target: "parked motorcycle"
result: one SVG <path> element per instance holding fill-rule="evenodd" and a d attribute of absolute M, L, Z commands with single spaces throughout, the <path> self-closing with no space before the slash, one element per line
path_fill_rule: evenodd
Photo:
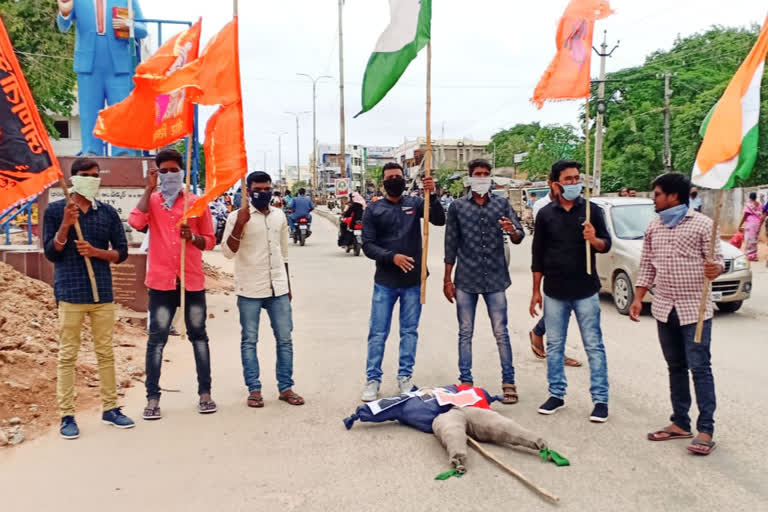
<path fill-rule="evenodd" d="M 300 217 L 296 223 L 296 226 L 293 234 L 294 244 L 298 243 L 304 247 L 306 239 L 311 235 L 310 225 L 308 219 L 305 217 Z"/>

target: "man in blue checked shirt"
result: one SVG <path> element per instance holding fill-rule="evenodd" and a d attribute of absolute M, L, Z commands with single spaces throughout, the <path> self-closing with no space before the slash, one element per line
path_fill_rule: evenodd
<path fill-rule="evenodd" d="M 485 301 L 499 352 L 502 374 L 503 404 L 516 404 L 518 399 L 508 326 L 506 290 L 511 284 L 504 248 L 504 233 L 508 234 L 514 244 L 518 244 L 524 239 L 524 232 L 517 215 L 506 198 L 497 196 L 490 192 L 492 181 L 490 163 L 484 160 L 473 160 L 468 166 L 471 191 L 468 195 L 453 202 L 448 211 L 445 238 L 445 262 L 444 295 L 451 304 L 456 300 L 459 326 L 459 379 L 462 384 L 474 385 L 471 371 L 472 365 L 472 342 L 477 304 L 481 295 Z M 455 282 L 452 276 L 456 264 Z"/>
<path fill-rule="evenodd" d="M 79 438 L 79 430 L 74 417 L 75 366 L 81 341 L 82 326 L 86 316 L 90 317 L 95 352 L 98 362 L 103 413 L 102 422 L 122 429 L 134 427 L 134 422 L 123 414 L 118 406 L 113 347 L 113 332 L 115 321 L 115 312 L 110 264 L 117 264 L 127 260 L 128 246 L 122 223 L 117 212 L 113 207 L 95 200 L 100 184 L 98 163 L 90 159 L 81 158 L 74 161 L 71 169 L 72 179 L 71 198 L 51 203 L 45 211 L 43 229 L 44 252 L 47 259 L 54 263 L 54 292 L 58 304 L 61 327 L 57 369 L 57 395 L 61 416 L 60 436 L 66 439 Z M 84 258 L 90 258 L 97 283 L 99 302 L 95 303 Z M 79 241 L 73 227 L 79 221 L 85 241 Z"/>

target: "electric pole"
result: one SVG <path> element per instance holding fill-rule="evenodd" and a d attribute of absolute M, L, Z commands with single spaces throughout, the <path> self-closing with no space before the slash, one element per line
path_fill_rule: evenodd
<path fill-rule="evenodd" d="M 664 163 L 665 173 L 672 172 L 671 136 L 671 96 L 673 92 L 670 86 L 670 80 L 673 74 L 669 72 L 665 72 L 663 76 L 665 84 L 665 91 L 664 96 L 665 100 L 664 115 L 665 113 L 664 126 L 664 141 L 665 145 L 664 150 Z"/>
<path fill-rule="evenodd" d="M 345 109 L 344 86 L 344 66 L 343 43 L 343 10 L 344 0 L 339 0 L 338 5 L 339 54 L 339 77 L 340 99 L 340 160 L 341 178 L 346 178 L 346 152 L 345 129 Z"/>
<path fill-rule="evenodd" d="M 607 40 L 607 31 L 604 31 L 604 37 L 600 52 L 596 48 L 592 48 L 600 58 L 600 73 L 598 91 L 597 113 L 595 137 L 594 171 L 593 175 L 594 183 L 593 191 L 595 196 L 599 196 L 601 187 L 601 179 L 603 156 L 604 128 L 604 118 L 607 106 L 605 99 L 606 69 L 606 59 L 612 56 L 613 52 L 619 47 L 620 40 L 610 52 L 607 52 L 608 45 Z"/>
<path fill-rule="evenodd" d="M 297 181 L 299 182 L 301 181 L 300 158 L 300 135 L 299 116 L 305 114 L 309 114 L 309 111 L 302 112 L 283 112 L 287 115 L 295 116 L 296 122 L 296 143 Z"/>
<path fill-rule="evenodd" d="M 282 160 L 282 148 L 281 141 L 282 135 L 286 135 L 288 132 L 270 132 L 274 135 L 278 135 L 278 177 L 281 188 L 283 185 L 283 181 Z"/>
<path fill-rule="evenodd" d="M 334 78 L 327 75 L 320 76 L 316 78 L 308 74 L 302 73 L 297 73 L 297 75 L 306 77 L 312 81 L 313 107 L 312 113 L 313 115 L 313 141 L 311 173 L 313 183 L 313 187 L 317 190 L 319 190 L 319 181 L 317 175 L 317 126 L 317 118 L 316 114 L 317 110 L 316 106 L 317 100 L 317 83 L 324 78 L 330 79 Z"/>

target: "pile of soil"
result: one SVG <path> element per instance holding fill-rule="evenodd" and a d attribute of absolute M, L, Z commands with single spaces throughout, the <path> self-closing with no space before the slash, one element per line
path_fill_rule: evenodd
<path fill-rule="evenodd" d="M 25 276 L 6 264 L 0 262 L 0 376 L 0 446 L 4 439 L 12 440 L 21 426 L 25 438 L 29 439 L 60 420 L 56 397 L 56 373 L 59 331 L 57 307 L 52 288 L 43 282 Z M 125 310 L 118 310 L 114 338 L 118 391 L 121 395 L 144 375 L 142 354 L 146 336 L 145 328 L 135 322 L 135 313 Z M 97 364 L 89 324 L 86 320 L 76 371 L 76 406 L 79 412 L 100 407 Z"/>
<path fill-rule="evenodd" d="M 232 274 L 225 272 L 219 267 L 203 262 L 203 267 L 206 279 L 206 291 L 215 294 L 223 293 L 228 295 L 230 292 L 234 292 L 234 277 Z"/>

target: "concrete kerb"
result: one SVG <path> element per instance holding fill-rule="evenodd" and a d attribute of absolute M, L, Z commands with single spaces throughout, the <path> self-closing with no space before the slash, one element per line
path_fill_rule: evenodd
<path fill-rule="evenodd" d="M 335 227 L 338 227 L 340 223 L 340 216 L 334 213 L 327 209 L 327 207 L 322 206 L 315 208 L 314 212 L 331 222 Z"/>

